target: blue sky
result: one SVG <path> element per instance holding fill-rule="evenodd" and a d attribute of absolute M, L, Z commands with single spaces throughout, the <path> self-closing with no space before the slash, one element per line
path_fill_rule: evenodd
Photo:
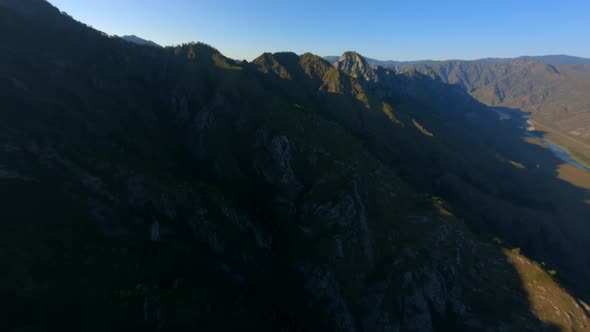
<path fill-rule="evenodd" d="M 348 50 L 354 50 L 366 56 L 384 60 L 451 59 L 473 59 L 485 57 L 510 57 L 525 55 L 565 54 L 590 57 L 590 0 L 509 0 L 405 0 L 353 1 L 312 0 L 291 1 L 263 0 L 49 0 L 52 4 L 79 20 L 107 33 L 117 35 L 134 34 L 167 46 L 192 41 L 201 41 L 216 47 L 227 56 L 239 59 L 252 59 L 266 51 L 293 51 L 297 53 L 311 52 L 320 55 L 338 55 Z"/>

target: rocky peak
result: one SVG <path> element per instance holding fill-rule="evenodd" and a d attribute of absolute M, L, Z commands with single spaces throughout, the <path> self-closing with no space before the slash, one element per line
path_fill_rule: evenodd
<path fill-rule="evenodd" d="M 267 73 L 273 73 L 281 78 L 286 79 L 292 79 L 291 74 L 285 65 L 285 62 L 290 63 L 294 62 L 297 63 L 298 59 L 297 55 L 293 53 L 275 53 L 275 54 L 266 52 L 257 58 L 253 60 L 253 63 L 257 65 L 260 72 Z"/>
<path fill-rule="evenodd" d="M 375 80 L 375 73 L 373 69 L 369 64 L 364 57 L 359 54 L 355 52 L 345 52 L 340 58 L 334 65 L 338 69 L 350 75 L 355 78 L 360 78 L 366 80 Z"/>

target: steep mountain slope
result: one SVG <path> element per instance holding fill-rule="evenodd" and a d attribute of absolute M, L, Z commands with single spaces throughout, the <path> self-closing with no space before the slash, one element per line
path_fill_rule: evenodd
<path fill-rule="evenodd" d="M 457 212 L 477 228 L 503 236 L 543 260 L 549 259 L 563 270 L 581 285 L 588 270 L 588 258 L 583 238 L 589 235 L 585 219 L 590 213 L 587 205 L 588 193 L 557 179 L 557 172 L 562 163 L 547 153 L 547 149 L 523 135 L 522 121 L 515 113 L 512 120 L 500 121 L 495 112 L 475 101 L 459 87 L 441 83 L 436 75 L 428 77 L 415 71 L 400 75 L 382 68 L 375 68 L 376 79 L 362 82 L 363 87 L 372 95 L 379 96 L 387 103 L 383 110 L 400 129 L 394 131 L 374 123 L 371 133 L 377 137 L 371 138 L 369 148 L 388 164 L 393 165 L 406 180 L 425 191 L 435 193 L 449 200 L 452 206 L 459 208 Z"/>
<path fill-rule="evenodd" d="M 458 60 L 440 61 L 418 61 L 410 62 L 366 60 L 372 67 L 381 66 L 388 69 L 402 72 L 416 70 L 422 73 L 438 75 L 445 83 L 458 84 L 478 100 L 489 106 L 505 107 L 530 113 L 533 121 L 545 132 L 547 138 L 567 148 L 579 160 L 585 163 L 590 163 L 590 98 L 587 92 L 590 87 L 590 59 L 563 55 L 549 55 L 547 56 L 526 56 L 515 58 L 490 58 L 471 61 Z M 338 61 L 338 57 L 327 57 L 333 64 Z"/>
<path fill-rule="evenodd" d="M 423 72 L 434 71 L 445 82 L 453 84 L 459 84 L 479 100 L 488 105 L 510 107 L 533 111 L 540 114 L 551 113 L 558 117 L 559 113 L 587 111 L 590 107 L 590 101 L 581 94 L 585 87 L 590 87 L 590 77 L 585 77 L 581 72 L 572 67 L 557 67 L 537 61 L 523 59 L 514 61 L 489 64 L 478 62 L 472 62 L 450 61 L 433 64 L 412 66 L 411 68 Z"/>
<path fill-rule="evenodd" d="M 0 212 L 2 224 L 0 255 L 5 266 L 0 288 L 4 310 L 3 328 L 13 330 L 284 330 L 392 331 L 585 329 L 589 324 L 582 302 L 562 289 L 540 266 L 475 234 L 455 215 L 475 215 L 460 211 L 474 201 L 505 208 L 473 191 L 475 198 L 452 209 L 427 186 L 445 164 L 423 165 L 446 154 L 454 164 L 463 158 L 450 141 L 432 141 L 441 133 L 426 113 L 450 106 L 479 105 L 464 95 L 444 90 L 428 76 L 404 76 L 402 83 L 382 75 L 387 83 L 380 92 L 311 54 L 264 54 L 253 62 L 238 65 L 208 45 L 194 44 L 162 49 L 132 44 L 80 25 L 43 1 L 0 0 L 0 84 L 3 104 L 0 113 Z M 522 175 L 500 161 L 489 164 L 511 181 Z M 559 305 L 564 314 L 555 315 L 553 304 Z M 451 112 L 449 119 L 462 118 L 461 112 Z M 472 175 L 474 182 L 492 173 Z M 533 270 L 536 278 L 524 279 Z M 381 98 L 396 99 L 392 105 Z"/>
<path fill-rule="evenodd" d="M 405 66 L 402 70 L 417 70 L 424 73 L 434 72 L 445 82 L 462 86 L 474 97 L 487 105 L 511 108 L 531 113 L 532 119 L 540 125 L 544 131 L 548 132 L 548 137 L 571 150 L 584 162 L 590 161 L 590 96 L 587 92 L 590 88 L 590 73 L 588 64 L 563 65 L 557 66 L 531 58 L 525 57 L 507 61 L 492 62 L 476 61 L 444 61 Z"/>

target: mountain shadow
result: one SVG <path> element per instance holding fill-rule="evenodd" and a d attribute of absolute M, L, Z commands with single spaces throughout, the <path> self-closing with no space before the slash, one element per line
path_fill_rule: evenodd
<path fill-rule="evenodd" d="M 407 65 L 399 68 L 400 71 L 415 70 L 424 73 L 434 72 L 445 83 L 459 84 L 476 99 L 487 105 L 522 109 L 531 113 L 531 120 L 546 129 L 549 138 L 565 147 L 579 159 L 586 163 L 590 162 L 590 137 L 588 123 L 590 100 L 586 92 L 590 87 L 590 66 L 585 58 L 551 57 L 523 57 L 494 61 L 490 60 L 464 61 L 442 61 Z"/>
<path fill-rule="evenodd" d="M 577 295 L 582 284 L 572 277 L 572 296 L 557 284 L 556 277 L 567 276 L 573 257 L 558 257 L 547 249 L 552 238 L 529 237 L 533 224 L 538 228 L 536 235 L 556 231 L 554 218 L 564 216 L 560 201 L 546 207 L 547 199 L 567 194 L 576 209 L 585 192 L 554 178 L 557 162 L 543 147 L 515 141 L 525 135 L 514 123 L 499 122 L 497 115 L 452 87 L 420 74 L 388 77 L 376 72 L 380 85 L 358 80 L 312 54 L 264 54 L 252 63 L 237 63 L 206 44 L 194 43 L 160 49 L 128 43 L 79 24 L 43 0 L 0 0 L 0 222 L 0 252 L 5 268 L 0 280 L 4 318 L 1 325 L 8 331 L 84 330 L 145 331 L 233 330 L 283 331 L 369 331 L 582 330 L 588 326 L 587 306 Z M 568 237 L 554 239 L 564 255 L 582 247 L 583 228 L 572 235 L 573 215 L 562 222 Z M 524 254 L 547 259 L 547 267 L 533 262 L 506 243 L 521 245 Z M 538 175 L 529 163 L 548 159 Z"/>
<path fill-rule="evenodd" d="M 375 139 L 384 147 L 374 150 L 382 155 L 382 160 L 391 160 L 401 172 L 407 172 L 407 179 L 429 192 L 434 191 L 449 200 L 453 197 L 464 202 L 460 206 L 471 205 L 472 217 L 492 232 L 499 232 L 513 243 L 526 244 L 529 254 L 543 252 L 543 257 L 555 256 L 555 264 L 567 265 L 565 256 L 571 257 L 571 275 L 580 275 L 588 268 L 587 247 L 566 248 L 570 242 L 583 243 L 589 229 L 585 223 L 588 212 L 588 187 L 583 185 L 588 172 L 576 171 L 574 181 L 564 181 L 565 172 L 571 172 L 573 167 L 557 157 L 539 138 L 543 136 L 543 132 L 527 132 L 526 112 L 504 108 L 489 108 L 470 97 L 461 87 L 445 84 L 435 74 L 425 75 L 415 71 L 404 74 L 397 74 L 382 68 L 376 68 L 377 78 L 363 83 L 366 89 L 388 103 L 386 115 L 397 120 L 389 122 L 404 128 L 418 129 L 423 134 L 407 143 L 408 135 L 396 135 L 394 130 L 387 131 L 389 139 Z M 489 199 L 495 200 L 510 217 L 482 206 Z M 530 232 L 537 228 L 539 240 L 515 236 L 519 232 Z M 419 166 L 425 172 L 421 173 L 414 172 Z M 482 195 L 477 199 L 469 198 L 469 195 Z M 406 149 L 399 153 L 390 153 L 397 149 Z M 536 241 L 547 241 L 553 244 L 540 244 Z M 409 159 L 417 154 L 423 154 L 414 160 Z M 484 221 L 494 215 L 494 220 Z"/>

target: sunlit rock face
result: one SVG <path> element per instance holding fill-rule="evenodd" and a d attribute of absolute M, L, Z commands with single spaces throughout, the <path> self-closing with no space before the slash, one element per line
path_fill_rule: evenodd
<path fill-rule="evenodd" d="M 338 69 L 350 75 L 355 78 L 363 80 L 374 80 L 376 77 L 373 69 L 366 60 L 366 59 L 359 54 L 355 52 L 345 52 L 340 58 L 334 65 Z"/>

